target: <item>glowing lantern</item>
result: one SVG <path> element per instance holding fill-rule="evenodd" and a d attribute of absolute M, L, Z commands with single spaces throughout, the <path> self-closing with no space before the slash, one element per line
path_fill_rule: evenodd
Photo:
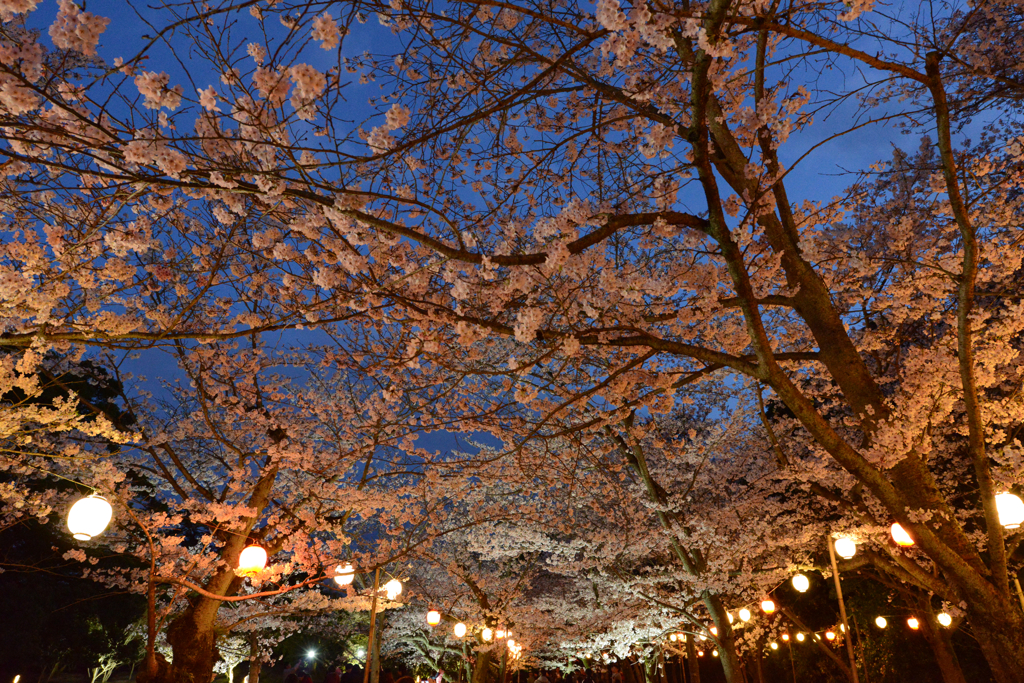
<path fill-rule="evenodd" d="M 718 650 L 714 650 L 712 653 L 712 654 L 714 657 L 718 657 L 719 655 Z"/>
<path fill-rule="evenodd" d="M 495 637 L 498 639 L 502 639 L 506 637 L 506 633 L 505 631 L 501 629 L 497 629 L 495 633 Z"/>
<path fill-rule="evenodd" d="M 809 580 L 804 574 L 798 574 L 793 577 L 791 582 L 793 586 L 797 591 L 802 593 L 807 591 L 809 587 Z"/>
<path fill-rule="evenodd" d="M 734 622 L 734 619 L 731 613 L 732 612 L 727 612 L 727 617 L 730 624 Z"/>
<path fill-rule="evenodd" d="M 68 513 L 67 521 L 68 529 L 76 540 L 87 541 L 103 532 L 111 520 L 113 511 L 109 502 L 103 497 L 94 494 L 87 497 L 80 499 L 73 504 Z"/>
<path fill-rule="evenodd" d="M 716 627 L 715 626 L 711 626 L 713 627 L 710 627 L 710 631 L 713 636 L 717 636 L 718 635 L 718 631 Z"/>
<path fill-rule="evenodd" d="M 949 627 L 952 623 L 952 617 L 947 613 L 943 612 L 937 615 L 937 620 L 941 625 L 945 627 Z"/>
<path fill-rule="evenodd" d="M 489 628 L 484 628 L 481 634 L 483 641 L 488 642 L 492 641 L 493 635 L 493 631 Z"/>
<path fill-rule="evenodd" d="M 778 646 L 779 647 L 777 642 L 773 641 L 774 642 L 771 642 L 770 646 L 772 650 L 778 650 Z"/>
<path fill-rule="evenodd" d="M 383 586 L 386 595 L 389 600 L 395 600 L 402 592 L 403 588 L 401 582 L 396 579 L 392 579 Z"/>
<path fill-rule="evenodd" d="M 507 642 L 509 649 L 514 651 L 516 649 L 516 645 L 515 641 L 510 639 Z"/>
<path fill-rule="evenodd" d="M 738 613 L 740 619 L 744 622 L 749 621 L 751 617 L 751 613 L 749 609 L 745 608 L 741 608 Z"/>
<path fill-rule="evenodd" d="M 699 657 L 703 657 L 704 656 L 704 652 L 703 650 L 699 650 L 697 653 Z"/>
<path fill-rule="evenodd" d="M 1024 521 L 1024 502 L 1017 496 L 1008 492 L 996 494 L 995 499 L 999 520 L 1001 525 L 1008 529 L 1018 529 Z"/>
<path fill-rule="evenodd" d="M 680 642 L 686 642 L 686 635 L 683 633 L 678 633 L 677 636 Z"/>
<path fill-rule="evenodd" d="M 461 622 L 455 624 L 454 629 L 453 627 L 454 635 L 458 638 L 464 637 L 467 631 L 467 628 L 465 624 Z"/>
<path fill-rule="evenodd" d="M 776 609 L 775 603 L 770 599 L 766 599 L 761 602 L 761 608 L 763 612 L 769 615 L 774 613 Z"/>
<path fill-rule="evenodd" d="M 836 638 L 836 634 L 832 631 L 827 631 L 825 634 L 826 639 L 830 641 L 834 640 Z"/>
<path fill-rule="evenodd" d="M 353 567 L 350 563 L 346 563 L 344 566 L 340 565 L 336 567 L 336 573 L 334 580 L 338 586 L 351 585 L 354 579 L 355 572 Z"/>
<path fill-rule="evenodd" d="M 675 633 L 671 633 L 673 634 L 670 634 L 670 641 L 675 642 L 677 641 L 677 636 Z"/>
<path fill-rule="evenodd" d="M 439 624 L 441 619 L 441 614 L 436 610 L 430 610 L 427 612 L 426 619 L 429 626 L 435 626 Z"/>
<path fill-rule="evenodd" d="M 781 638 L 784 642 L 788 642 L 790 639 L 789 635 L 787 634 L 782 634 Z"/>
<path fill-rule="evenodd" d="M 891 528 L 891 534 L 894 541 L 900 546 L 906 547 L 914 545 L 914 541 L 906 530 L 898 523 L 894 523 Z"/>
<path fill-rule="evenodd" d="M 796 640 L 799 642 L 803 642 L 805 639 L 805 634 L 801 633 L 797 633 L 796 636 Z"/>
<path fill-rule="evenodd" d="M 907 621 L 908 626 L 913 630 L 918 630 L 920 625 L 919 620 L 915 617 L 910 617 Z"/>
<path fill-rule="evenodd" d="M 853 540 L 844 537 L 835 540 L 834 545 L 836 553 L 841 557 L 848 560 L 854 557 L 856 553 L 856 544 Z"/>
<path fill-rule="evenodd" d="M 238 559 L 238 571 L 243 574 L 255 574 L 260 572 L 266 567 L 267 559 L 267 553 L 263 548 L 257 545 L 250 545 L 241 552 Z"/>
<path fill-rule="evenodd" d="M 878 628 L 883 629 L 887 626 L 887 621 L 884 617 L 880 616 L 875 619 L 875 623 Z"/>

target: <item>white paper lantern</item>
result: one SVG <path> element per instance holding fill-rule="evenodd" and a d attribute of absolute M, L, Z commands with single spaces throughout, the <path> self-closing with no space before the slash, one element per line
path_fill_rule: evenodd
<path fill-rule="evenodd" d="M 389 600 L 395 600 L 402 592 L 403 588 L 401 582 L 396 579 L 392 579 L 383 586 L 386 595 Z"/>
<path fill-rule="evenodd" d="M 1008 529 L 1018 529 L 1024 521 L 1024 502 L 1017 496 L 1008 492 L 996 494 L 995 498 L 1000 524 Z"/>
<path fill-rule="evenodd" d="M 467 628 L 465 624 L 461 622 L 455 624 L 454 629 L 453 627 L 454 635 L 458 638 L 464 637 L 467 631 Z"/>
<path fill-rule="evenodd" d="M 875 623 L 878 628 L 883 629 L 887 626 L 887 621 L 884 617 L 880 616 L 875 619 Z"/>
<path fill-rule="evenodd" d="M 353 566 L 349 563 L 347 563 L 343 566 L 339 564 L 336 568 L 336 574 L 333 580 L 340 586 L 351 585 L 354 579 L 355 572 Z"/>
<path fill-rule="evenodd" d="M 841 557 L 848 560 L 854 557 L 856 552 L 856 543 L 848 538 L 845 537 L 836 539 L 834 545 L 836 553 Z"/>
<path fill-rule="evenodd" d="M 94 494 L 87 497 L 80 499 L 73 504 L 68 513 L 67 523 L 69 530 L 75 539 L 87 541 L 103 532 L 112 518 L 113 510 L 109 502 L 103 497 Z"/>
<path fill-rule="evenodd" d="M 792 579 L 792 585 L 797 591 L 802 593 L 807 591 L 809 587 L 809 579 L 805 575 L 801 574 L 796 574 Z"/>
<path fill-rule="evenodd" d="M 488 628 L 484 628 L 481 633 L 482 640 L 486 642 L 490 642 L 493 638 L 493 633 L 492 629 Z"/>
<path fill-rule="evenodd" d="M 891 528 L 891 534 L 894 541 L 900 546 L 906 547 L 914 545 L 914 541 L 906 530 L 898 523 L 894 523 Z"/>
<path fill-rule="evenodd" d="M 266 567 L 267 559 L 267 553 L 263 548 L 257 545 L 250 545 L 241 552 L 238 559 L 238 572 L 245 574 L 253 574 L 261 572 Z"/>
<path fill-rule="evenodd" d="M 913 630 L 918 630 L 920 625 L 919 620 L 915 617 L 908 617 L 907 622 L 908 626 Z"/>
<path fill-rule="evenodd" d="M 761 608 L 764 613 L 769 615 L 774 613 L 776 609 L 775 603 L 770 599 L 766 599 L 761 602 Z"/>
<path fill-rule="evenodd" d="M 796 640 L 799 642 L 803 642 L 805 639 L 805 634 L 801 633 L 797 633 L 796 636 Z"/>
<path fill-rule="evenodd" d="M 439 624 L 441 620 L 441 614 L 436 610 L 428 610 L 426 617 L 427 624 L 431 626 L 435 626 Z"/>
<path fill-rule="evenodd" d="M 739 610 L 738 614 L 741 621 L 745 622 L 750 620 L 751 614 L 750 610 L 744 607 Z"/>

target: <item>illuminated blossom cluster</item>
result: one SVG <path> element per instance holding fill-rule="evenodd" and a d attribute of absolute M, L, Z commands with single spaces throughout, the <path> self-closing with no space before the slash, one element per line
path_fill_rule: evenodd
<path fill-rule="evenodd" d="M 289 73 L 291 79 L 295 86 L 290 101 L 292 105 L 296 110 L 298 117 L 305 120 L 314 120 L 317 111 L 313 105 L 316 100 L 323 92 L 327 84 L 326 76 L 318 70 L 307 64 L 299 64 L 292 67 Z"/>
<path fill-rule="evenodd" d="M 312 36 L 315 40 L 320 41 L 320 45 L 323 49 L 328 50 L 334 49 L 340 45 L 341 33 L 336 21 L 333 18 L 330 13 L 327 12 L 315 18 L 313 22 Z"/>
<path fill-rule="evenodd" d="M 168 88 L 170 76 L 164 72 L 159 73 L 148 71 L 136 76 L 134 80 L 136 87 L 144 99 L 143 106 L 150 109 L 158 109 L 165 108 L 173 110 L 180 106 L 183 92 L 181 85 Z"/>
<path fill-rule="evenodd" d="M 55 20 L 49 29 L 49 34 L 55 45 L 60 48 L 78 51 L 87 56 L 94 56 L 100 35 L 104 32 L 110 21 L 108 18 L 98 16 L 88 12 L 83 12 L 73 0 L 58 0 L 59 11 Z"/>

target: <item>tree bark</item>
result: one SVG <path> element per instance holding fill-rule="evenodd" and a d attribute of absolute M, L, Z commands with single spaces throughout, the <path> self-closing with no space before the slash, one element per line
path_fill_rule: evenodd
<path fill-rule="evenodd" d="M 943 683 L 967 683 L 952 646 L 949 630 L 941 626 L 937 621 L 929 605 L 923 605 L 923 618 L 921 622 L 922 633 L 932 649 L 942 677 Z"/>
<path fill-rule="evenodd" d="M 248 676 L 248 683 L 259 683 L 260 674 L 262 666 L 262 662 L 259 655 L 260 653 L 257 633 L 254 632 L 250 634 L 250 664 Z"/>
<path fill-rule="evenodd" d="M 700 683 L 700 677 L 699 664 L 694 643 L 694 636 L 691 635 L 687 637 L 686 645 L 687 657 L 687 662 L 689 670 L 689 683 Z"/>
<path fill-rule="evenodd" d="M 490 650 L 485 650 L 477 652 L 477 657 L 476 664 L 473 669 L 471 683 L 488 683 L 489 677 L 489 671 L 492 657 Z"/>

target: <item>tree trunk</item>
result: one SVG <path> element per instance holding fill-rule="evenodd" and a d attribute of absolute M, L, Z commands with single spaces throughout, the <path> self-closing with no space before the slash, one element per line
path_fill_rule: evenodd
<path fill-rule="evenodd" d="M 471 683 L 488 683 L 489 679 L 489 670 L 492 656 L 490 650 L 478 651 L 476 663 L 473 669 Z"/>
<path fill-rule="evenodd" d="M 921 622 L 922 632 L 932 649 L 942 676 L 943 683 L 967 683 L 953 650 L 949 631 L 936 622 L 935 616 L 928 605 L 923 605 L 923 618 Z"/>
<path fill-rule="evenodd" d="M 250 634 L 250 663 L 248 677 L 248 683 L 259 683 L 259 680 L 262 663 L 260 656 L 258 638 L 257 634 L 254 632 Z"/>
<path fill-rule="evenodd" d="M 700 683 L 700 677 L 699 664 L 694 643 L 694 636 L 687 636 L 686 648 L 687 654 L 687 660 L 689 671 L 689 683 Z"/>
<path fill-rule="evenodd" d="M 979 645 L 991 669 L 993 677 L 998 683 L 1024 683 L 1024 618 L 1012 605 L 990 609 L 980 609 L 968 601 L 969 618 Z"/>

